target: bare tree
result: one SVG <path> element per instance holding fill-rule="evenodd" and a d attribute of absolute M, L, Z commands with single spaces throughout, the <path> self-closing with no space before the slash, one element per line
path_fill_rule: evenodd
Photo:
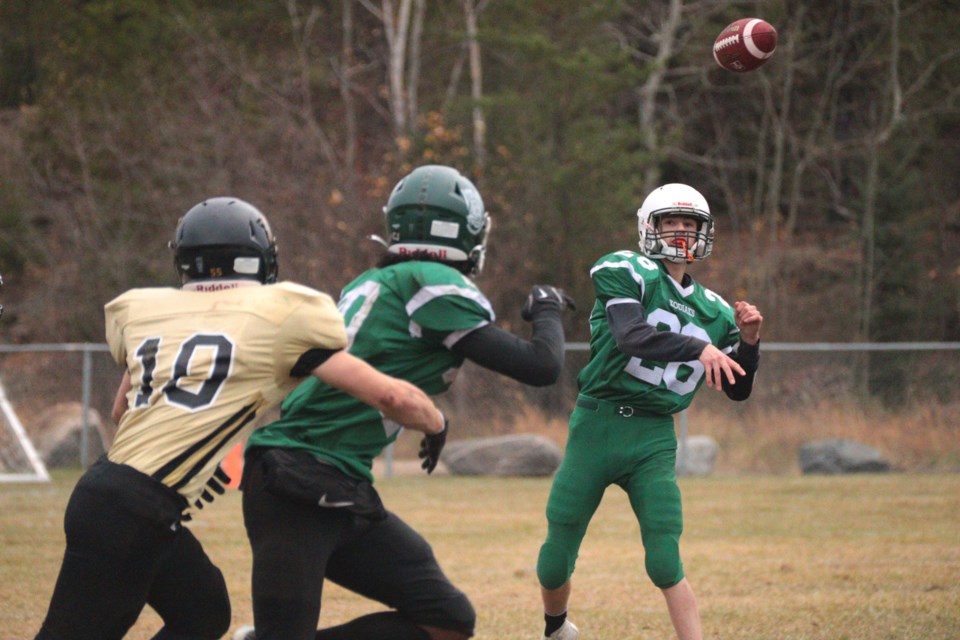
<path fill-rule="evenodd" d="M 318 6 L 311 6 L 305 17 L 300 15 L 299 1 L 295 0 L 286 0 L 286 7 L 290 20 L 292 37 L 299 67 L 300 83 L 300 93 L 299 114 L 308 130 L 317 142 L 321 152 L 336 177 L 342 173 L 334 147 L 317 116 L 312 95 L 311 79 L 311 68 L 314 63 L 308 53 L 308 46 L 321 11 Z"/>
<path fill-rule="evenodd" d="M 420 72 L 422 61 L 421 47 L 426 8 L 426 0 L 414 0 L 415 4 L 411 30 L 408 61 L 408 70 L 406 80 L 406 99 L 407 117 L 411 127 L 414 125 L 419 112 L 418 98 L 419 92 Z"/>
<path fill-rule="evenodd" d="M 669 67 L 669 60 L 673 56 L 675 43 L 682 12 L 682 0 L 670 0 L 665 18 L 655 36 L 657 47 L 651 66 L 651 72 L 644 83 L 638 88 L 639 100 L 638 109 L 639 124 L 641 135 L 648 150 L 655 153 L 659 146 L 657 132 L 656 111 L 657 97 L 660 92 L 664 77 Z M 645 170 L 644 183 L 644 192 L 649 192 L 660 183 L 660 167 L 655 163 L 650 163 Z"/>
<path fill-rule="evenodd" d="M 401 154 L 406 150 L 402 141 L 410 134 L 414 115 L 408 111 L 411 104 L 416 104 L 416 97 L 408 94 L 416 91 L 416 87 L 408 85 L 410 78 L 406 71 L 408 62 L 408 46 L 419 53 L 419 42 L 411 44 L 411 24 L 414 0 L 401 0 L 397 3 L 392 0 L 382 0 L 380 8 L 368 0 L 358 0 L 362 5 L 383 23 L 388 52 L 387 69 L 387 82 L 389 89 L 389 102 L 393 128 Z M 425 0 L 417 0 L 421 20 Z M 422 30 L 414 29 L 414 35 L 420 38 Z"/>
<path fill-rule="evenodd" d="M 344 162 L 346 169 L 346 187 L 348 194 L 353 194 L 355 186 L 358 138 L 357 127 L 357 116 L 353 93 L 353 77 L 355 70 L 353 0 L 342 0 L 342 31 L 343 31 L 340 62 L 333 61 L 332 66 L 339 79 L 340 94 L 344 107 Z"/>
<path fill-rule="evenodd" d="M 472 111 L 473 139 L 476 169 L 482 175 L 486 165 L 486 123 L 484 113 L 480 103 L 483 97 L 483 86 L 481 52 L 478 40 L 478 17 L 486 4 L 486 0 L 463 0 L 466 25 L 467 47 L 469 52 L 471 87 L 471 95 L 474 105 Z"/>

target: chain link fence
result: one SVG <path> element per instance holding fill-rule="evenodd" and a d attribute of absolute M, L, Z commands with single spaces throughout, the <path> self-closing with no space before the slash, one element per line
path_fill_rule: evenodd
<path fill-rule="evenodd" d="M 797 473 L 796 451 L 803 443 L 817 439 L 844 438 L 857 440 L 880 450 L 897 469 L 909 471 L 960 471 L 960 343 L 828 343 L 770 343 L 762 345 L 761 367 L 752 397 L 741 404 L 727 400 L 723 394 L 702 388 L 690 409 L 677 421 L 680 434 L 707 435 L 719 444 L 716 473 Z M 109 422 L 113 398 L 122 373 L 101 344 L 65 345 L 0 345 L 0 378 L 10 403 L 30 437 L 40 445 L 42 427 L 58 415 L 87 406 L 87 429 L 95 436 L 97 422 Z M 569 343 L 563 373 L 558 383 L 546 388 L 530 388 L 467 362 L 450 391 L 437 401 L 451 419 L 451 440 L 528 432 L 543 435 L 563 446 L 567 421 L 577 394 L 576 376 L 590 356 L 586 343 Z M 0 424 L 0 472 L 23 463 L 11 458 L 10 428 Z M 418 439 L 407 435 L 400 438 L 394 452 L 397 459 L 415 458 Z M 98 453 L 93 440 L 81 439 L 76 465 L 88 466 Z"/>

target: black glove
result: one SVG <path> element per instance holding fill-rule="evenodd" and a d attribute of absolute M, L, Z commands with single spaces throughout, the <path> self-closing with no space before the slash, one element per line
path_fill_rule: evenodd
<path fill-rule="evenodd" d="M 576 310 L 575 304 L 572 298 L 561 289 L 550 285 L 534 285 L 529 293 L 521 312 L 521 317 L 526 321 L 531 321 L 536 314 L 542 309 L 547 308 L 555 308 L 561 311 L 566 308 L 572 310 Z"/>
<path fill-rule="evenodd" d="M 439 432 L 434 434 L 426 434 L 422 439 L 420 445 L 419 457 L 423 460 L 421 467 L 429 474 L 435 469 L 439 461 L 440 455 L 445 443 L 448 430 L 448 421 L 445 416 L 443 429 Z"/>

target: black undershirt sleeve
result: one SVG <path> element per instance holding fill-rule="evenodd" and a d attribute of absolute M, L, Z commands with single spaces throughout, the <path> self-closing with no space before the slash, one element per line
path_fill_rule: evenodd
<path fill-rule="evenodd" d="M 731 356 L 745 371 L 746 375 L 742 376 L 735 374 L 736 382 L 731 385 L 724 377 L 722 380 L 723 390 L 730 400 L 741 401 L 746 400 L 751 394 L 756 372 L 759 366 L 759 342 L 753 345 L 740 341 L 736 350 Z"/>
<path fill-rule="evenodd" d="M 644 306 L 639 303 L 623 303 L 607 306 L 606 315 L 610 329 L 619 350 L 626 355 L 668 362 L 685 362 L 698 359 L 708 343 L 699 339 L 668 331 L 660 331 L 654 326 L 646 322 L 646 312 Z"/>
<path fill-rule="evenodd" d="M 560 310 L 551 308 L 538 313 L 532 320 L 533 330 L 531 339 L 527 341 L 493 325 L 486 325 L 465 335 L 451 347 L 451 351 L 486 368 L 532 386 L 545 386 L 555 383 L 559 378 L 564 363 L 564 335 L 561 319 Z"/>
<path fill-rule="evenodd" d="M 647 323 L 645 309 L 641 304 L 623 303 L 609 306 L 606 312 L 609 325 L 619 350 L 627 355 L 667 362 L 685 362 L 698 359 L 707 343 L 701 340 L 666 331 L 659 331 L 653 326 Z M 754 378 L 759 365 L 759 344 L 755 345 L 740 342 L 735 352 L 730 355 L 747 373 L 742 376 L 735 374 L 736 381 L 732 385 L 723 377 L 722 384 L 725 394 L 731 399 L 737 401 L 745 400 L 751 395 Z"/>
<path fill-rule="evenodd" d="M 342 349 L 329 349 L 315 348 L 309 350 L 302 354 L 290 371 L 290 377 L 300 378 L 309 376 L 316 367 L 322 364 L 330 357 Z"/>

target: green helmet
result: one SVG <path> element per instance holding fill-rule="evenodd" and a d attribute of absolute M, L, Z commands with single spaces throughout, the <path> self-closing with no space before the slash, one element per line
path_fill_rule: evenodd
<path fill-rule="evenodd" d="M 462 263 L 461 271 L 471 274 L 478 274 L 483 266 L 486 240 L 491 222 L 478 191 L 471 181 L 449 166 L 427 165 L 418 168 L 402 179 L 393 190 L 384 209 L 387 228 L 387 249 L 390 254 L 444 262 Z"/>

